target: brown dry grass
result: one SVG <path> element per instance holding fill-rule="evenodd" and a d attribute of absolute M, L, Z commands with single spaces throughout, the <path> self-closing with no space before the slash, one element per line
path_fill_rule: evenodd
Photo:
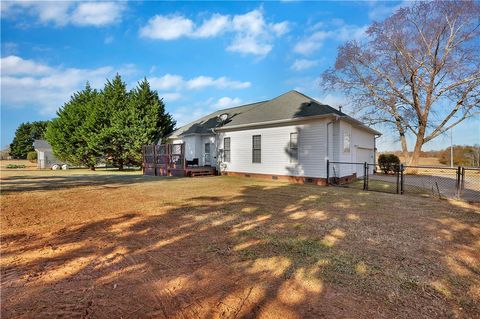
<path fill-rule="evenodd" d="M 439 158 L 435 157 L 420 157 L 417 165 L 434 166 L 441 166 L 444 165 L 439 162 Z M 400 159 L 402 163 L 407 163 L 409 159 L 402 156 L 399 156 Z"/>
<path fill-rule="evenodd" d="M 71 172 L 2 172 L 1 225 L 1 317 L 39 318 L 64 317 L 104 318 L 118 317 L 183 318 L 302 318 L 480 318 L 480 215 L 477 208 L 464 203 L 376 193 L 367 193 L 353 189 L 331 188 L 227 177 L 184 179 L 145 177 L 136 174 Z"/>
<path fill-rule="evenodd" d="M 10 170 L 6 168 L 7 165 L 12 164 L 21 165 L 25 165 L 26 167 L 26 169 L 33 169 L 37 170 L 37 164 L 38 163 L 34 162 L 33 163 L 27 160 L 0 160 L 0 168 L 3 170 Z"/>

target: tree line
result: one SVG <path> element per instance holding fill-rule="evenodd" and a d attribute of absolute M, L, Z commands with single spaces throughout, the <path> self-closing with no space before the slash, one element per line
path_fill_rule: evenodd
<path fill-rule="evenodd" d="M 480 145 L 453 145 L 453 166 L 459 166 L 476 167 L 480 166 Z M 445 165 L 451 165 L 451 150 L 450 146 L 440 150 L 421 151 L 420 156 L 424 158 L 437 158 L 439 163 Z M 394 151 L 393 154 L 400 156 L 404 155 L 402 151 Z"/>
<path fill-rule="evenodd" d="M 37 139 L 44 139 L 47 126 L 48 126 L 49 121 L 36 121 L 32 122 L 21 123 L 17 129 L 15 133 L 14 139 L 10 145 L 9 154 L 12 158 L 17 159 L 26 159 L 29 152 L 34 151 L 33 142 Z"/>
<path fill-rule="evenodd" d="M 28 137 L 17 137 L 20 132 L 27 131 L 25 126 L 32 126 L 32 122 L 23 124 L 17 130 L 16 136 L 11 146 L 11 150 L 15 150 L 18 144 L 21 151 L 11 154 L 16 158 L 25 158 L 29 150 L 33 150 L 33 139 L 45 138 L 52 146 L 53 152 L 57 158 L 72 165 L 85 166 L 93 169 L 100 163 L 110 162 L 121 170 L 126 166 L 140 166 L 142 162 L 142 145 L 156 143 L 172 132 L 175 126 L 175 122 L 170 114 L 165 111 L 165 105 L 156 91 L 151 89 L 149 82 L 145 79 L 139 82 L 136 87 L 129 91 L 121 76 L 117 74 L 113 80 L 107 80 L 102 90 L 93 89 L 87 81 L 85 88 L 73 94 L 70 99 L 57 112 L 57 117 L 48 122 L 42 122 L 42 134 L 27 133 Z"/>

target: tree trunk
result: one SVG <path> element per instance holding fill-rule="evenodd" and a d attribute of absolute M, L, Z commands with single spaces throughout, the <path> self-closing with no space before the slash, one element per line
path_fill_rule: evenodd
<path fill-rule="evenodd" d="M 118 167 L 119 171 L 123 171 L 124 169 L 124 165 L 123 161 L 119 161 L 118 163 Z"/>
<path fill-rule="evenodd" d="M 90 166 L 90 170 L 95 171 L 95 166 Z"/>
<path fill-rule="evenodd" d="M 425 130 L 426 130 L 424 126 L 420 126 L 416 137 L 416 141 L 412 156 L 410 159 L 409 165 L 418 165 L 418 163 L 421 153 L 422 147 L 424 143 L 425 139 Z"/>
<path fill-rule="evenodd" d="M 404 162 L 408 162 L 409 158 L 409 154 L 408 151 L 406 138 L 404 133 L 400 133 L 400 138 L 402 150 L 402 154 L 404 159 Z"/>
<path fill-rule="evenodd" d="M 407 162 L 409 158 L 407 143 L 405 135 L 405 131 L 403 127 L 399 118 L 397 117 L 395 118 L 395 122 L 399 135 L 402 149 L 402 153 L 404 160 L 404 162 Z"/>

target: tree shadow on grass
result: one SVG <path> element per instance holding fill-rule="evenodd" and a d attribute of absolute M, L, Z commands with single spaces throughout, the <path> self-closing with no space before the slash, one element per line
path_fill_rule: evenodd
<path fill-rule="evenodd" d="M 61 175 L 29 176 L 12 176 L 1 179 L 2 194 L 16 193 L 28 191 L 42 191 L 68 189 L 85 186 L 106 186 L 110 188 L 162 180 L 174 180 L 179 178 L 177 177 L 166 177 L 139 175 L 129 175 L 107 174 L 101 174 L 97 175 L 89 174 Z"/>
<path fill-rule="evenodd" d="M 402 212 L 385 210 L 394 197 L 336 189 L 280 184 L 276 186 L 244 186 L 238 195 L 210 195 L 189 197 L 180 206 L 160 207 L 154 215 L 133 209 L 131 213 L 70 226 L 50 234 L 34 237 L 27 241 L 20 233 L 2 238 L 2 265 L 2 317 L 45 317 L 59 316 L 97 318 L 124 317 L 181 318 L 332 317 L 368 318 L 375 317 L 452 317 L 456 312 L 473 318 L 479 309 L 475 295 L 464 292 L 479 288 L 478 266 L 478 246 L 479 216 L 468 209 L 454 208 L 435 214 L 422 212 L 421 208 Z M 468 258 L 461 259 L 471 267 L 465 270 L 448 259 L 453 250 L 463 247 Z M 418 203 L 429 207 L 427 200 L 417 199 Z"/>

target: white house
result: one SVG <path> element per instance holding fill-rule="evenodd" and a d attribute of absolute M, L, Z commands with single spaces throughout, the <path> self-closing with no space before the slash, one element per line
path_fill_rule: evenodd
<path fill-rule="evenodd" d="M 168 137 L 168 141 L 174 144 L 185 143 L 185 159 L 191 161 L 198 159 L 199 166 L 216 166 L 221 174 L 264 177 L 276 179 L 287 179 L 306 182 L 323 183 L 327 177 L 326 161 L 374 163 L 375 153 L 375 137 L 381 133 L 366 126 L 357 120 L 333 108 L 296 91 L 290 91 L 273 99 L 217 111 L 179 128 Z M 364 173 L 361 165 L 338 165 L 332 164 L 338 177 L 353 176 L 361 177 Z"/>
<path fill-rule="evenodd" d="M 50 168 L 55 164 L 62 164 L 62 162 L 60 161 L 54 156 L 52 148 L 50 144 L 45 140 L 35 140 L 33 144 L 34 148 L 37 153 L 37 167 L 41 169 Z"/>

